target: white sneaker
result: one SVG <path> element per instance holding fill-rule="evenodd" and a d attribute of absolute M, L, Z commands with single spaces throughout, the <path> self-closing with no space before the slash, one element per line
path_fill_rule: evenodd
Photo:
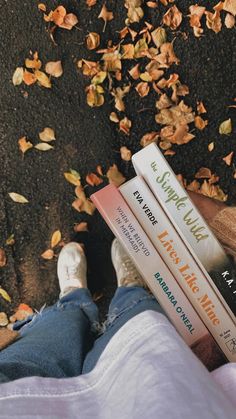
<path fill-rule="evenodd" d="M 139 273 L 131 259 L 129 257 L 125 250 L 119 242 L 118 239 L 114 239 L 111 248 L 111 257 L 113 265 L 115 269 L 117 278 L 118 286 L 134 286 L 147 287 L 142 277 Z"/>
<path fill-rule="evenodd" d="M 71 291 L 75 288 L 87 288 L 87 276 L 86 278 L 87 270 L 87 263 L 86 258 L 84 252 L 82 248 L 78 243 L 74 242 L 70 242 L 64 246 L 59 255 L 57 266 L 57 272 L 59 281 L 60 291 L 60 298 Z"/>

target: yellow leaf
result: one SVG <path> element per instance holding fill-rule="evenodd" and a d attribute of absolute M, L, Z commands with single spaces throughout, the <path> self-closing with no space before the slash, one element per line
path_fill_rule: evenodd
<path fill-rule="evenodd" d="M 49 144 L 45 143 L 39 143 L 33 147 L 41 151 L 48 151 L 54 148 Z"/>
<path fill-rule="evenodd" d="M 209 152 L 213 151 L 214 147 L 214 142 L 212 142 L 208 144 L 208 148 Z"/>
<path fill-rule="evenodd" d="M 76 171 L 66 172 L 65 171 L 64 175 L 67 181 L 72 184 L 76 186 L 80 186 L 81 185 L 80 176 Z"/>
<path fill-rule="evenodd" d="M 10 198 L 15 202 L 25 204 L 23 203 L 27 203 L 29 202 L 24 196 L 17 193 L 12 192 L 10 193 L 9 194 Z"/>
<path fill-rule="evenodd" d="M 39 137 L 41 141 L 48 142 L 54 141 L 55 139 L 55 134 L 53 129 L 48 127 L 45 127 L 43 131 L 39 133 Z"/>
<path fill-rule="evenodd" d="M 51 240 L 51 248 L 54 248 L 61 240 L 61 234 L 60 230 L 56 230 L 53 234 Z"/>
<path fill-rule="evenodd" d="M 23 67 L 17 67 L 13 75 L 12 80 L 14 86 L 19 85 L 22 83 L 24 74 L 24 70 Z"/>
<path fill-rule="evenodd" d="M 107 72 L 101 71 L 99 72 L 93 77 L 92 82 L 93 85 L 97 85 L 103 83 L 103 82 L 105 79 L 107 75 Z"/>
<path fill-rule="evenodd" d="M 61 61 L 51 61 L 46 64 L 45 69 L 46 73 L 47 73 L 52 76 L 57 78 L 61 76 L 62 76 L 63 72 Z"/>
<path fill-rule="evenodd" d="M 160 48 L 161 45 L 166 42 L 167 38 L 166 32 L 164 28 L 158 27 L 153 31 L 151 32 L 151 36 L 153 41 L 157 48 Z"/>
<path fill-rule="evenodd" d="M 11 302 L 11 298 L 7 292 L 2 288 L 0 286 L 0 294 L 6 301 Z"/>
<path fill-rule="evenodd" d="M 35 74 L 36 78 L 40 85 L 46 88 L 51 88 L 51 82 L 47 75 L 44 72 L 37 70 L 36 69 Z"/>
<path fill-rule="evenodd" d="M 230 117 L 229 119 L 222 122 L 219 127 L 219 133 L 222 134 L 228 135 L 231 134 L 232 130 L 232 122 Z"/>
<path fill-rule="evenodd" d="M 41 257 L 44 259 L 49 260 L 53 259 L 54 255 L 54 251 L 51 249 L 49 249 L 47 250 L 41 254 Z"/>
<path fill-rule="evenodd" d="M 46 5 L 43 3 L 39 3 L 38 5 L 38 9 L 41 11 L 46 12 Z"/>
<path fill-rule="evenodd" d="M 27 152 L 27 151 L 33 147 L 33 144 L 29 141 L 27 141 L 25 136 L 21 138 L 18 141 L 19 148 L 20 150 L 23 154 Z"/>

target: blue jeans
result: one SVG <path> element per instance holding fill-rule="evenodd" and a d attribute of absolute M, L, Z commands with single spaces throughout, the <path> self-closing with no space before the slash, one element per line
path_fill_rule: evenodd
<path fill-rule="evenodd" d="M 90 372 L 95 365 L 106 346 L 114 334 L 131 318 L 145 310 L 162 311 L 156 299 L 141 287 L 118 287 L 110 305 L 107 320 L 101 325 L 99 324 L 98 309 L 92 299 L 88 289 L 77 289 L 62 298 L 54 305 L 29 318 L 25 321 L 16 323 L 15 330 L 19 330 L 20 338 L 5 349 L 0 352 L 0 382 L 5 382 L 28 376 L 35 376 L 61 378 L 71 377 Z"/>

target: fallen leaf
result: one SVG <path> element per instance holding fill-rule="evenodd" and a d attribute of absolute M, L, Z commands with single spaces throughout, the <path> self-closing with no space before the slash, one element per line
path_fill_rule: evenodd
<path fill-rule="evenodd" d="M 134 45 L 132 44 L 124 44 L 126 45 L 122 45 L 122 59 L 133 59 L 134 57 L 134 53 L 135 53 L 134 49 Z"/>
<path fill-rule="evenodd" d="M 26 70 L 24 70 L 23 79 L 23 80 L 26 85 L 30 85 L 34 84 L 37 80 L 37 79 L 34 73 L 32 73 Z"/>
<path fill-rule="evenodd" d="M 0 248 L 0 267 L 4 267 L 6 264 L 7 259 L 6 258 L 6 254 L 4 249 Z"/>
<path fill-rule="evenodd" d="M 39 3 L 38 5 L 38 9 L 41 11 L 46 12 L 46 5 L 43 3 Z"/>
<path fill-rule="evenodd" d="M 124 183 L 126 179 L 125 178 L 122 174 L 118 169 L 116 164 L 113 164 L 108 170 L 106 174 L 106 175 L 108 179 L 110 184 L 114 184 L 117 188 L 118 187 L 123 183 Z"/>
<path fill-rule="evenodd" d="M 130 91 L 130 85 L 125 85 L 127 86 L 123 86 L 123 88 L 119 87 L 113 89 L 111 93 L 112 95 L 115 99 L 115 108 L 120 111 L 125 111 L 125 105 L 123 99 L 126 94 Z"/>
<path fill-rule="evenodd" d="M 97 48 L 100 44 L 100 35 L 98 33 L 94 32 L 90 32 L 86 38 L 86 41 L 87 47 L 89 50 L 93 50 Z"/>
<path fill-rule="evenodd" d="M 69 13 L 68 15 L 67 13 L 63 21 L 64 22 L 60 25 L 60 28 L 64 28 L 65 29 L 70 30 L 78 23 L 78 19 L 76 15 L 72 13 Z"/>
<path fill-rule="evenodd" d="M 231 118 L 230 118 L 226 120 L 221 123 L 219 127 L 219 133 L 222 134 L 227 135 L 231 134 L 232 130 L 232 123 Z"/>
<path fill-rule="evenodd" d="M 176 154 L 177 153 L 173 150 L 168 149 L 168 151 L 167 149 L 164 153 L 164 155 L 172 156 Z"/>
<path fill-rule="evenodd" d="M 154 142 L 156 143 L 159 137 L 159 133 L 155 131 L 152 132 L 144 134 L 140 141 L 140 145 L 143 147 L 145 147 L 150 144 Z"/>
<path fill-rule="evenodd" d="M 225 0 L 223 3 L 223 10 L 225 10 L 225 11 L 230 13 L 234 16 L 236 16 L 236 1 L 234 0 Z"/>
<path fill-rule="evenodd" d="M 25 61 L 25 67 L 31 69 L 35 70 L 39 70 L 41 68 L 42 64 L 41 60 L 39 60 L 37 50 L 33 55 L 33 59 L 30 59 L 26 58 Z"/>
<path fill-rule="evenodd" d="M 86 3 L 88 7 L 93 7 L 95 4 L 96 6 L 97 0 L 86 0 Z"/>
<path fill-rule="evenodd" d="M 9 321 L 8 322 L 8 318 L 5 312 L 0 312 L 0 327 L 4 327 L 8 325 Z"/>
<path fill-rule="evenodd" d="M 160 48 L 162 44 L 166 42 L 167 38 L 167 35 L 165 29 L 161 27 L 159 27 L 154 30 L 154 31 L 151 32 L 151 36 L 153 41 L 157 48 Z"/>
<path fill-rule="evenodd" d="M 232 162 L 232 158 L 233 158 L 234 153 L 233 151 L 231 152 L 226 156 L 223 158 L 221 159 L 229 166 L 230 166 Z"/>
<path fill-rule="evenodd" d="M 120 151 L 122 160 L 126 161 L 130 161 L 132 156 L 132 154 L 130 150 L 125 146 L 121 146 L 123 147 L 120 147 Z"/>
<path fill-rule="evenodd" d="M 44 259 L 49 260 L 53 259 L 54 255 L 54 251 L 51 249 L 49 249 L 47 250 L 41 254 L 41 257 Z"/>
<path fill-rule="evenodd" d="M 170 27 L 172 30 L 176 30 L 180 25 L 182 21 L 182 14 L 179 10 L 176 5 L 174 5 L 165 13 L 162 20 L 165 25 Z"/>
<path fill-rule="evenodd" d="M 228 197 L 219 186 L 220 185 L 215 185 L 209 184 L 205 179 L 199 190 L 200 193 L 211 198 L 217 199 L 218 200 L 224 202 L 226 201 Z"/>
<path fill-rule="evenodd" d="M 143 37 L 135 44 L 134 51 L 134 58 L 141 58 L 147 56 L 148 50 L 148 45 L 144 37 Z"/>
<path fill-rule="evenodd" d="M 92 173 L 89 173 L 86 177 L 86 182 L 91 186 L 97 186 L 101 184 L 102 182 L 103 184 L 103 179 L 99 178 L 96 174 Z"/>
<path fill-rule="evenodd" d="M 88 199 L 86 197 L 84 193 L 85 192 L 81 192 L 79 197 L 72 203 L 72 207 L 79 212 L 85 212 L 90 215 L 94 215 L 93 214 L 96 208 L 94 204 Z"/>
<path fill-rule="evenodd" d="M 88 226 L 87 222 L 81 222 L 74 225 L 74 231 L 77 232 L 88 232 Z"/>
<path fill-rule="evenodd" d="M 212 30 L 216 33 L 220 32 L 222 28 L 222 23 L 220 15 L 220 12 L 216 10 L 214 13 L 208 12 L 210 11 L 205 11 L 206 19 L 206 24 L 208 28 Z"/>
<path fill-rule="evenodd" d="M 152 1 L 149 1 L 146 3 L 149 8 L 154 8 L 158 7 L 158 4 L 157 3 Z"/>
<path fill-rule="evenodd" d="M 213 151 L 214 147 L 214 142 L 212 142 L 208 144 L 208 148 L 209 152 Z"/>
<path fill-rule="evenodd" d="M 124 117 L 119 123 L 119 127 L 120 131 L 122 131 L 127 135 L 129 135 L 131 126 L 132 126 L 132 122 L 126 117 Z"/>
<path fill-rule="evenodd" d="M 58 61 L 51 61 L 46 64 L 45 69 L 46 73 L 47 73 L 52 76 L 57 78 L 62 76 L 63 72 L 61 61 L 60 60 Z"/>
<path fill-rule="evenodd" d="M 110 116 L 109 117 L 110 120 L 115 123 L 119 123 L 119 119 L 116 113 L 115 112 L 111 112 Z"/>
<path fill-rule="evenodd" d="M 197 105 L 197 110 L 199 114 L 202 114 L 207 112 L 205 107 L 202 101 L 200 102 L 198 102 Z"/>
<path fill-rule="evenodd" d="M 17 321 L 21 321 L 26 319 L 28 316 L 33 315 L 33 311 L 31 307 L 28 305 L 24 303 L 21 303 L 17 308 L 16 312 L 10 317 L 11 324 Z"/>
<path fill-rule="evenodd" d="M 34 148 L 36 148 L 38 150 L 45 152 L 50 150 L 53 149 L 53 146 L 49 145 L 51 144 L 45 143 L 39 143 L 35 145 Z"/>
<path fill-rule="evenodd" d="M 29 141 L 27 141 L 25 136 L 21 138 L 18 141 L 19 148 L 20 150 L 23 154 L 27 152 L 27 151 L 33 147 L 33 144 Z"/>
<path fill-rule="evenodd" d="M 23 203 L 27 203 L 29 202 L 24 196 L 14 192 L 10 192 L 12 193 L 9 193 L 10 198 L 15 202 L 25 204 Z"/>
<path fill-rule="evenodd" d="M 64 23 L 64 19 L 67 13 L 65 7 L 61 6 L 59 6 L 53 11 L 51 20 L 57 25 L 59 26 Z"/>
<path fill-rule="evenodd" d="M 104 20 L 104 24 L 103 31 L 104 33 L 106 26 L 107 22 L 112 20 L 114 17 L 113 13 L 112 11 L 108 11 L 108 9 L 106 7 L 105 2 L 104 5 L 103 5 L 99 15 L 98 18 L 100 18 Z"/>
<path fill-rule="evenodd" d="M 87 96 L 87 104 L 91 107 L 99 107 L 103 105 L 104 103 L 104 97 L 103 95 L 104 91 L 102 87 L 102 86 L 92 84 L 86 88 Z"/>
<path fill-rule="evenodd" d="M 229 29 L 233 28 L 235 25 L 235 17 L 233 16 L 229 13 L 227 13 L 225 19 L 224 24 L 225 22 L 225 26 Z"/>
<path fill-rule="evenodd" d="M 51 82 L 47 75 L 43 72 L 38 70 L 35 71 L 35 76 L 40 85 L 46 88 L 51 88 Z"/>
<path fill-rule="evenodd" d="M 205 167 L 201 167 L 195 175 L 196 180 L 197 179 L 206 178 L 211 178 L 212 174 L 211 175 L 211 171 L 210 169 Z"/>
<path fill-rule="evenodd" d="M 24 71 L 23 67 L 17 67 L 13 75 L 12 80 L 14 86 L 20 85 L 22 83 L 24 75 Z"/>
<path fill-rule="evenodd" d="M 87 76 L 92 77 L 96 75 L 100 70 L 100 66 L 99 62 L 90 61 L 86 60 L 80 60 L 77 62 L 78 68 L 82 68 L 83 74 Z"/>
<path fill-rule="evenodd" d="M 164 109 L 170 108 L 173 104 L 173 103 L 167 95 L 166 93 L 163 93 L 158 100 L 157 102 L 156 100 L 156 106 L 159 110 Z"/>
<path fill-rule="evenodd" d="M 65 171 L 64 176 L 68 182 L 76 186 L 80 186 L 81 184 L 81 179 L 80 174 L 76 171 L 71 169 L 70 172 L 66 172 Z"/>
<path fill-rule="evenodd" d="M 50 142 L 56 140 L 55 138 L 55 134 L 53 129 L 48 127 L 45 127 L 43 131 L 39 133 L 39 137 L 41 141 L 46 142 Z"/>
<path fill-rule="evenodd" d="M 172 107 L 167 109 L 161 109 L 159 113 L 157 114 L 155 118 L 157 123 L 164 125 L 176 126 L 188 124 L 194 121 L 194 113 L 192 112 L 192 108 L 187 106 L 182 100 L 178 105 Z"/>
<path fill-rule="evenodd" d="M 143 18 L 144 14 L 143 10 L 141 7 L 143 1 L 141 0 L 125 0 L 124 6 L 128 9 L 126 23 L 128 25 L 132 23 L 138 22 Z"/>
<path fill-rule="evenodd" d="M 0 294 L 6 301 L 11 302 L 11 298 L 7 292 L 2 288 L 0 286 Z"/>
<path fill-rule="evenodd" d="M 139 64 L 136 64 L 135 66 L 128 71 L 131 77 L 135 80 L 137 80 L 139 78 L 140 74 L 139 68 Z"/>
<path fill-rule="evenodd" d="M 136 87 L 135 88 L 135 89 L 138 93 L 140 97 L 144 97 L 147 96 L 150 90 L 150 87 L 147 82 L 142 82 L 138 83 Z"/>
<path fill-rule="evenodd" d="M 52 248 L 56 247 L 61 240 L 61 234 L 60 230 L 56 230 L 53 234 L 51 240 L 51 248 Z"/>
<path fill-rule="evenodd" d="M 208 125 L 208 120 L 204 120 L 199 116 L 195 116 L 194 120 L 195 126 L 197 129 L 202 130 Z"/>
<path fill-rule="evenodd" d="M 6 240 L 6 245 L 11 246 L 15 244 L 15 241 L 14 234 L 11 234 Z"/>

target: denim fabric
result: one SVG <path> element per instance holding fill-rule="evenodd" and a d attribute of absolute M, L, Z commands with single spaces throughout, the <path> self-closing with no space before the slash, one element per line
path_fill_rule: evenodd
<path fill-rule="evenodd" d="M 54 306 L 44 309 L 36 315 L 16 324 L 15 329 L 20 331 L 20 338 L 8 347 L 0 352 L 0 382 L 5 382 L 28 376 L 35 376 L 61 378 L 77 376 L 91 371 L 111 338 L 128 320 L 145 310 L 162 311 L 156 300 L 141 287 L 119 287 L 116 292 L 110 305 L 107 321 L 101 327 L 98 322 L 98 310 L 91 297 L 90 292 L 86 289 L 77 289 L 63 297 Z"/>

